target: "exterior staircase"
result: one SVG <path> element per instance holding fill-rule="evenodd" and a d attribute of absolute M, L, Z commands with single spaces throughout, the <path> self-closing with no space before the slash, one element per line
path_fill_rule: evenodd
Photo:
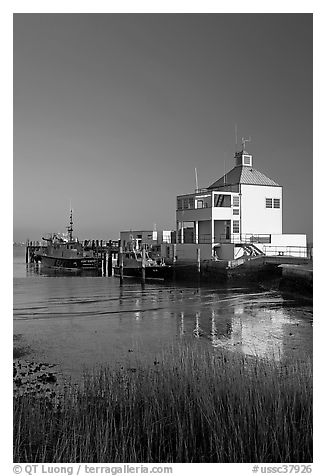
<path fill-rule="evenodd" d="M 253 257 L 256 256 L 261 256 L 265 254 L 255 245 L 251 243 L 249 244 L 242 244 L 241 248 L 242 247 L 248 254 L 248 255 Z"/>
<path fill-rule="evenodd" d="M 240 246 L 245 252 L 245 254 L 240 257 L 230 261 L 228 261 L 228 268 L 235 268 L 242 265 L 247 262 L 251 260 L 263 257 L 265 255 L 258 247 L 251 243 L 245 243 Z"/>

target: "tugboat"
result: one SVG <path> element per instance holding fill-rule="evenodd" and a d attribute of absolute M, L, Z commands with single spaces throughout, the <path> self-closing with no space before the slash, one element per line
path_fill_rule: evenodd
<path fill-rule="evenodd" d="M 73 237 L 73 224 L 72 211 L 71 209 L 69 225 L 67 228 L 68 234 L 68 238 L 64 238 L 53 233 L 49 238 L 41 238 L 47 242 L 47 245 L 44 251 L 37 255 L 36 255 L 34 259 L 41 262 L 42 267 L 63 271 L 101 270 L 102 263 L 96 251 L 92 250 L 88 250 L 86 251 L 82 244 L 77 239 Z"/>

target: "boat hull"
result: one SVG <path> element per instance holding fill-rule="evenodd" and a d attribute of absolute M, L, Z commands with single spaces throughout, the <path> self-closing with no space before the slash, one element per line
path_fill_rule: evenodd
<path fill-rule="evenodd" d="M 51 256 L 42 255 L 40 258 L 42 267 L 51 268 L 59 270 L 79 271 L 82 270 L 97 270 L 101 269 L 102 265 L 101 260 L 97 258 L 86 257 L 76 258 L 63 258 Z"/>
<path fill-rule="evenodd" d="M 145 279 L 150 280 L 163 281 L 171 279 L 172 275 L 172 268 L 169 266 L 146 266 L 145 269 Z M 123 277 L 128 278 L 142 278 L 142 267 L 123 267 Z M 120 269 L 117 265 L 113 269 L 113 275 L 119 277 L 120 275 Z"/>

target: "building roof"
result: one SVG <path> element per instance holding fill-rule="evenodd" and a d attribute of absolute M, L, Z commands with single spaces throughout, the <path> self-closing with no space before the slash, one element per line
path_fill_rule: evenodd
<path fill-rule="evenodd" d="M 266 176 L 262 173 L 252 167 L 239 165 L 236 166 L 218 180 L 208 187 L 208 189 L 213 189 L 223 187 L 230 185 L 244 184 L 251 185 L 276 186 L 280 185 L 274 181 Z"/>

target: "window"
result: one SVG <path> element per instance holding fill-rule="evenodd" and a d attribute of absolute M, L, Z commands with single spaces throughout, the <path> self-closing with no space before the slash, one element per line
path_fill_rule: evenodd
<path fill-rule="evenodd" d="M 251 163 L 251 156 L 249 155 L 243 155 L 243 161 L 244 165 L 249 165 L 250 167 Z"/>
<path fill-rule="evenodd" d="M 231 195 L 227 195 L 217 194 L 214 197 L 214 206 L 217 207 L 231 207 Z"/>
<path fill-rule="evenodd" d="M 272 208 L 272 202 L 273 202 L 272 198 L 266 198 L 266 208 Z"/>
<path fill-rule="evenodd" d="M 239 205 L 239 196 L 233 196 L 233 206 L 234 206 L 238 207 Z"/>
<path fill-rule="evenodd" d="M 234 220 L 236 221 L 233 221 L 233 233 L 239 233 L 240 229 L 240 224 L 239 226 L 240 222 L 238 220 Z"/>
<path fill-rule="evenodd" d="M 189 199 L 189 208 L 193 209 L 194 207 L 194 199 L 195 198 L 191 197 Z"/>
<path fill-rule="evenodd" d="M 234 208 L 233 211 L 233 215 L 239 215 L 239 209 L 238 208 Z"/>
<path fill-rule="evenodd" d="M 197 200 L 197 208 L 203 208 L 203 200 Z"/>
<path fill-rule="evenodd" d="M 177 199 L 177 209 L 180 210 L 182 209 L 182 199 Z"/>
<path fill-rule="evenodd" d="M 280 198 L 266 198 L 266 208 L 280 208 Z"/>
<path fill-rule="evenodd" d="M 188 208 L 188 199 L 186 198 L 185 197 L 184 202 L 183 208 L 186 209 Z"/>

